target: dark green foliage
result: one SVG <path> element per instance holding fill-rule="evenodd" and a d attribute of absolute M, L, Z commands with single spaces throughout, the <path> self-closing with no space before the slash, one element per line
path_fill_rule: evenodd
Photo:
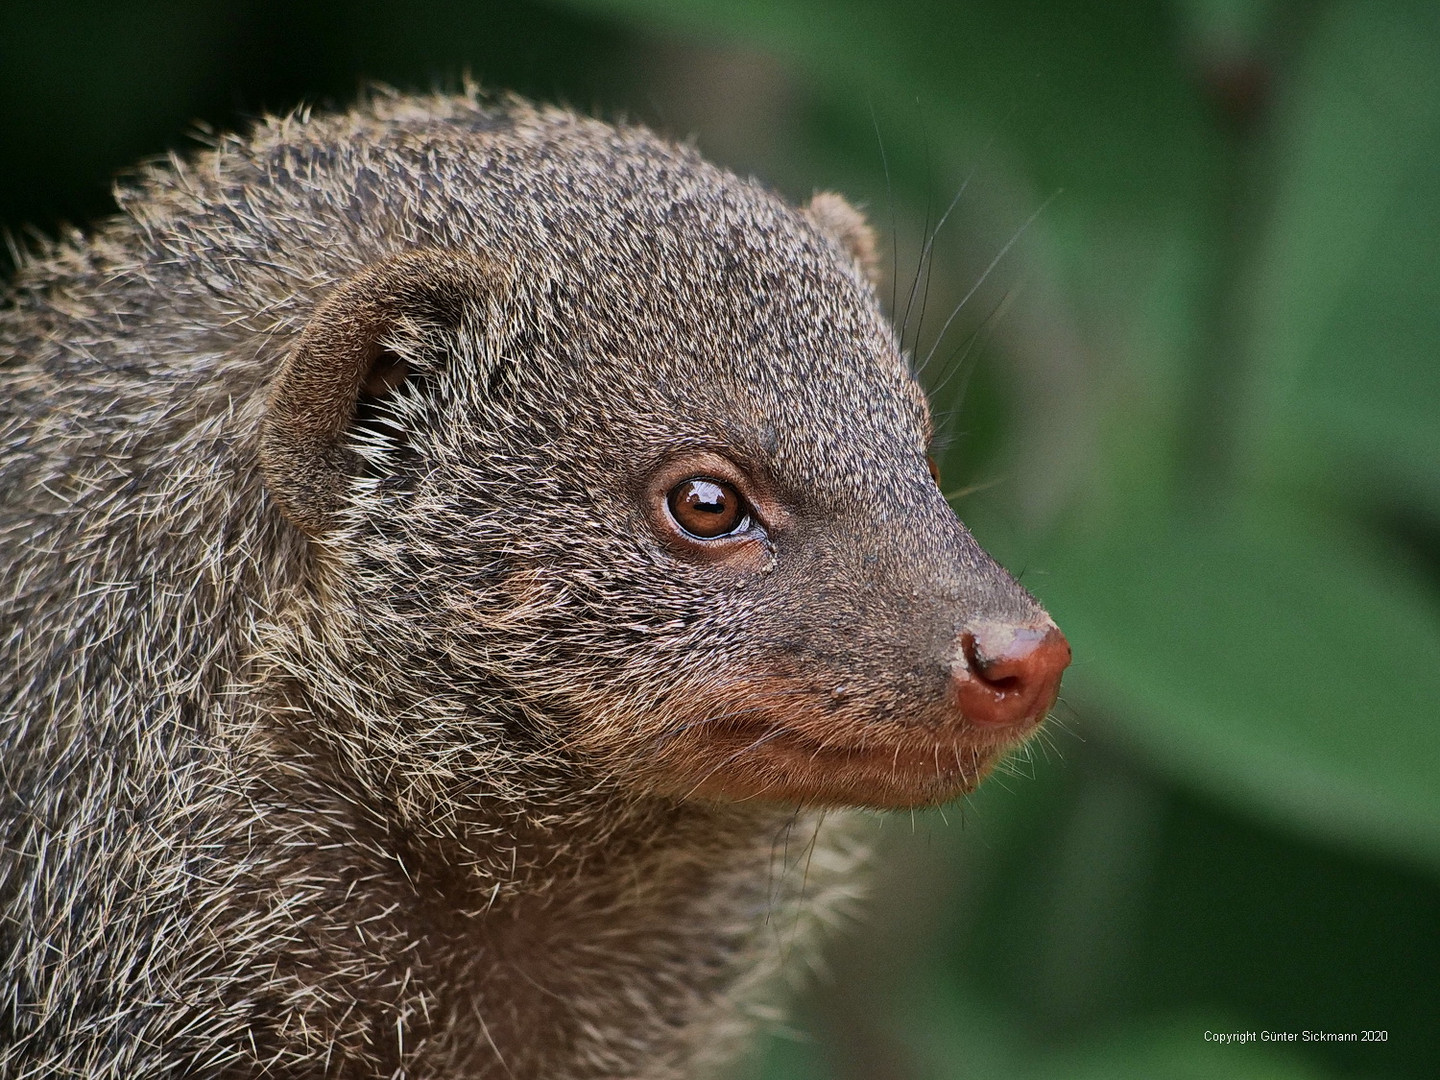
<path fill-rule="evenodd" d="M 830 186 L 864 200 L 882 233 L 898 225 L 895 314 L 923 357 L 959 299 L 1006 253 L 940 340 L 928 375 L 951 439 L 942 458 L 949 487 L 994 486 L 956 501 L 960 512 L 1054 612 L 1076 650 L 1057 729 L 1027 778 L 999 778 L 969 806 L 918 826 L 931 870 L 901 869 L 880 901 L 909 950 L 860 949 L 803 1017 L 822 1044 L 776 1042 L 766 1076 L 1206 1077 L 1433 1076 L 1440 1072 L 1434 977 L 1440 966 L 1440 136 L 1440 8 L 1423 0 L 1181 0 L 1124 4 L 812 0 L 576 0 L 572 3 L 232 3 L 71 6 L 8 12 L 0 36 L 0 222 L 48 229 L 104 213 L 106 176 L 141 156 L 180 146 L 193 119 L 224 127 L 302 101 L 344 103 L 367 78 L 420 88 L 470 72 L 487 84 L 644 118 L 800 196 Z M 1388 1029 L 1382 1046 L 1216 1047 L 1204 1030 Z M 907 305 L 925 236 L 970 170 L 976 174 L 935 243 L 933 277 Z"/>

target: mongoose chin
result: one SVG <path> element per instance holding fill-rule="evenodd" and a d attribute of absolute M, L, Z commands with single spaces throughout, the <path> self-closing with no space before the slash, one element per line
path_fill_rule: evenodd
<path fill-rule="evenodd" d="M 857 210 L 828 192 L 798 207 L 644 130 L 475 94 L 424 97 L 380 94 L 344 114 L 275 117 L 188 158 L 153 165 L 118 190 L 119 216 L 30 253 L 0 314 L 0 1076 L 138 1078 L 682 1079 L 719 1069 L 777 992 L 779 964 L 847 904 L 863 848 L 847 808 L 938 804 L 970 789 L 1053 705 L 1070 649 L 1041 606 L 980 548 L 939 493 L 927 404 L 877 299 L 874 235 Z"/>

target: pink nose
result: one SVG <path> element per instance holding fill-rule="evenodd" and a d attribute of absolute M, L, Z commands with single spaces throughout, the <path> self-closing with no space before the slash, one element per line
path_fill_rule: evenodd
<path fill-rule="evenodd" d="M 998 727 L 1020 725 L 1040 719 L 1056 701 L 1062 673 L 1071 661 L 1071 651 L 1065 636 L 1055 626 L 1017 627 L 1000 624 L 984 624 L 962 633 L 960 640 L 963 662 L 952 669 L 952 682 L 961 712 L 973 724 Z"/>

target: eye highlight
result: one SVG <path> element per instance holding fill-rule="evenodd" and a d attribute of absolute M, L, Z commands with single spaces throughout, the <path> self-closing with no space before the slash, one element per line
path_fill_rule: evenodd
<path fill-rule="evenodd" d="M 715 539 L 743 530 L 751 523 L 747 505 L 733 486 L 723 481 L 707 477 L 691 477 L 674 486 L 668 494 L 666 502 L 671 516 L 684 532 L 701 539 Z"/>

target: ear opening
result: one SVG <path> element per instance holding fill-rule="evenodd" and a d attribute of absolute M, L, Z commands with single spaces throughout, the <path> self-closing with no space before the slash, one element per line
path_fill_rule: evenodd
<path fill-rule="evenodd" d="M 392 349 L 377 343 L 359 388 L 360 397 L 379 400 L 386 397 L 404 383 L 409 373 L 409 362 Z"/>
<path fill-rule="evenodd" d="M 875 231 L 861 212 L 840 195 L 832 192 L 818 192 L 802 210 L 813 224 L 837 243 L 859 267 L 874 287 L 879 288 L 881 283 L 877 238 Z"/>
<path fill-rule="evenodd" d="M 345 430 L 349 435 L 358 435 L 387 448 L 394 455 L 409 445 L 406 425 L 396 411 L 396 398 L 402 386 L 420 384 L 422 392 L 429 379 L 413 371 L 411 363 L 398 348 L 377 342 L 358 388 L 353 418 Z"/>
<path fill-rule="evenodd" d="M 403 441 L 403 431 L 388 407 L 404 384 L 422 378 L 396 339 L 435 342 L 437 335 L 452 335 L 479 313 L 501 286 L 494 270 L 474 257 L 449 251 L 425 250 L 390 257 L 370 266 L 341 285 L 322 302 L 280 368 L 272 384 L 260 432 L 260 465 L 268 489 L 286 516 L 310 536 L 324 532 L 342 505 L 350 481 L 365 470 L 359 456 L 346 446 L 347 434 L 357 425 L 388 441 Z"/>

